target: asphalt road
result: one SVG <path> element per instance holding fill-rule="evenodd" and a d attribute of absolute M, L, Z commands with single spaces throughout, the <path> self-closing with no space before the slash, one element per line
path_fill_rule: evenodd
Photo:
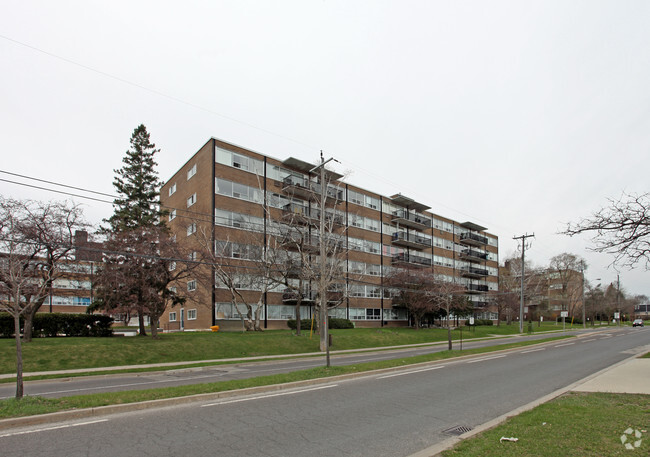
<path fill-rule="evenodd" d="M 241 379 L 283 373 L 321 366 L 325 364 L 323 356 L 293 360 L 243 363 L 158 372 L 136 373 L 102 376 L 94 376 L 31 382 L 25 382 L 25 394 L 56 398 L 65 396 L 116 391 L 137 390 Z M 385 360 L 444 351 L 448 348 L 446 343 L 434 346 L 378 352 L 343 355 L 336 355 L 331 358 L 332 365 L 352 365 L 358 363 Z M 575 331 L 563 333 L 543 333 L 481 341 L 464 340 L 462 345 L 463 349 L 493 346 L 534 339 L 541 339 L 564 334 L 576 335 Z M 15 395 L 15 383 L 0 384 L 0 399 L 11 398 Z M 460 343 L 454 343 L 454 349 L 460 349 Z"/>
<path fill-rule="evenodd" d="M 525 348 L 501 354 L 486 354 L 468 359 L 443 361 L 424 368 L 409 368 L 388 374 L 374 374 L 345 381 L 331 382 L 293 390 L 278 391 L 246 397 L 235 397 L 212 402 L 198 402 L 180 406 L 112 415 L 93 419 L 0 431 L 0 448 L 3 456 L 181 456 L 215 455 L 222 456 L 407 456 L 444 440 L 450 436 L 445 430 L 461 426 L 472 428 L 603 369 L 630 356 L 631 352 L 650 344 L 650 330 L 623 328 L 534 348 Z"/>

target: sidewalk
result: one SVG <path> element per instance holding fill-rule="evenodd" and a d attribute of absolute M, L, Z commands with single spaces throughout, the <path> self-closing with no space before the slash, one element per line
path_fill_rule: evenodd
<path fill-rule="evenodd" d="M 624 361 L 603 372 L 572 389 L 573 391 L 582 392 L 597 392 L 620 393 L 645 394 L 650 394 L 650 358 L 632 358 Z"/>

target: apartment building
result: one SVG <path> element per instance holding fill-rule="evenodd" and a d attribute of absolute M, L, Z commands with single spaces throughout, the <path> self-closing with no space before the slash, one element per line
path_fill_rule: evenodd
<path fill-rule="evenodd" d="M 347 293 L 341 303 L 330 312 L 330 316 L 348 318 L 358 326 L 406 326 L 410 322 L 407 311 L 393 303 L 386 282 L 387 276 L 397 268 L 427 269 L 440 278 L 463 284 L 477 316 L 486 317 L 488 291 L 498 290 L 498 238 L 473 222 L 458 222 L 431 212 L 428 205 L 403 195 L 384 196 L 343 181 L 342 176 L 328 170 L 326 182 L 321 183 L 314 164 L 292 157 L 280 160 L 212 137 L 166 182 L 161 191 L 161 203 L 169 212 L 169 224 L 178 242 L 190 247 L 190 257 L 199 258 L 202 250 L 220 248 L 243 272 L 253 274 L 255 257 L 267 247 L 264 241 L 275 233 L 280 225 L 293 225 L 301 236 L 303 254 L 312 246 L 309 261 L 317 262 L 317 229 L 321 211 L 316 196 L 324 193 L 327 197 L 324 210 L 330 234 L 340 244 Z M 205 264 L 202 279 L 198 277 L 176 287 L 186 287 L 190 299 L 183 305 L 168 309 L 161 319 L 161 326 L 168 330 L 205 329 L 215 324 L 228 328 L 238 326 L 241 310 L 233 306 L 230 292 Z M 286 321 L 295 317 L 295 295 L 278 285 L 269 289 L 261 301 L 263 328 L 286 328 Z M 314 297 L 307 283 L 302 297 L 301 318 L 311 318 L 314 313 Z M 241 287 L 244 296 L 254 301 L 260 296 L 253 286 Z"/>

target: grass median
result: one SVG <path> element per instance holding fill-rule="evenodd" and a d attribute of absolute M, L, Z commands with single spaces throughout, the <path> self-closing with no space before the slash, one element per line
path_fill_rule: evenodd
<path fill-rule="evenodd" d="M 289 373 L 238 380 L 215 382 L 175 387 L 73 396 L 56 399 L 37 397 L 26 397 L 19 401 L 12 399 L 0 401 L 0 418 L 6 418 L 49 413 L 59 411 L 147 401 L 152 400 L 226 391 L 305 380 L 330 377 L 345 374 L 356 373 L 447 359 L 467 355 L 486 353 L 527 346 L 571 337 L 561 336 L 541 340 L 529 341 L 461 351 L 455 350 L 390 360 L 364 363 L 346 366 L 312 368 Z"/>
<path fill-rule="evenodd" d="M 319 351 L 318 335 L 310 336 L 309 330 L 303 331 L 303 336 L 297 337 L 289 330 L 270 331 L 249 333 L 229 332 L 192 332 L 163 334 L 158 341 L 147 337 L 84 338 L 38 338 L 29 343 L 23 345 L 24 373 L 34 372 L 177 362 L 187 362 L 285 354 L 296 355 Z M 423 329 L 416 331 L 409 328 L 365 328 L 345 330 L 331 330 L 333 342 L 332 350 L 342 350 L 420 344 L 447 341 L 447 329 Z M 506 336 L 518 333 L 518 325 L 476 326 L 471 332 L 466 326 L 461 333 L 464 340 L 492 336 Z M 13 339 L 0 339 L 0 374 L 15 373 L 15 345 Z M 561 325 L 545 324 L 541 327 L 534 326 L 534 332 L 561 330 Z M 457 329 L 453 331 L 453 339 L 460 339 L 461 331 Z"/>
<path fill-rule="evenodd" d="M 571 392 L 509 419 L 504 423 L 475 437 L 461 442 L 452 449 L 441 453 L 445 457 L 459 456 L 466 457 L 502 457 L 529 456 L 542 457 L 571 456 L 591 457 L 629 455 L 650 455 L 650 437 L 647 432 L 647 428 L 650 423 L 650 395 L 632 394 L 588 393 Z M 503 438 L 517 438 L 517 441 L 500 440 Z"/>

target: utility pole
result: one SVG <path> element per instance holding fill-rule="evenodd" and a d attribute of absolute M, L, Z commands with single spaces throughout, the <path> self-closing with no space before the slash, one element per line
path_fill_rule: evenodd
<path fill-rule="evenodd" d="M 620 303 L 619 299 L 620 293 L 620 274 L 617 274 L 617 292 L 616 299 L 618 315 L 619 315 L 618 323 L 619 327 L 621 324 L 621 320 Z"/>
<path fill-rule="evenodd" d="M 524 286 L 525 264 L 525 250 L 527 246 L 525 242 L 526 238 L 535 237 L 534 233 L 531 235 L 526 234 L 518 237 L 512 237 L 516 240 L 521 239 L 521 252 L 522 250 L 521 259 L 521 274 L 520 297 L 519 324 L 519 332 L 523 334 L 523 319 L 524 297 Z"/>
<path fill-rule="evenodd" d="M 582 313 L 583 329 L 586 329 L 586 319 L 585 298 L 585 287 L 584 268 L 584 264 L 585 263 L 581 262 L 582 285 L 582 292 L 581 296 L 582 300 Z"/>
<path fill-rule="evenodd" d="M 327 196 L 327 192 L 325 165 L 329 162 L 336 159 L 331 158 L 325 161 L 321 150 L 321 163 L 317 166 L 311 169 L 310 173 L 320 169 L 320 195 L 319 228 L 319 239 L 320 257 L 319 268 L 320 272 L 319 283 L 319 310 L 320 350 L 326 352 L 326 367 L 330 368 L 330 354 L 329 343 L 328 320 L 327 291 L 327 257 L 325 235 L 325 205 Z"/>

